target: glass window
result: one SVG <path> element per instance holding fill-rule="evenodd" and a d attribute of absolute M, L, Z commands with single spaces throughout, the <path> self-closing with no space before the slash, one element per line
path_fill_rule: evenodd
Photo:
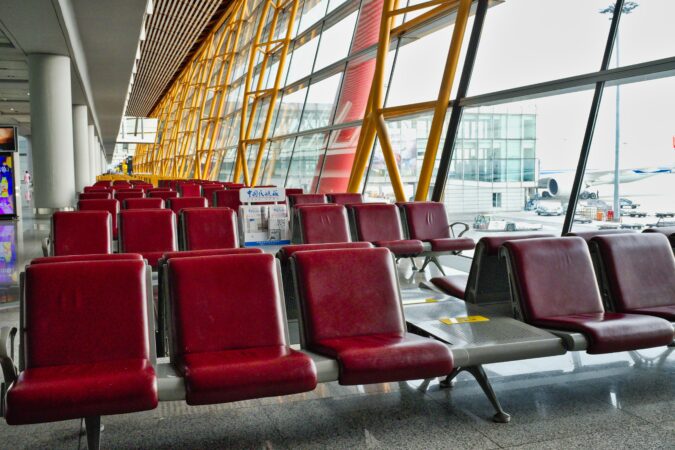
<path fill-rule="evenodd" d="M 268 149 L 268 155 L 263 178 L 262 184 L 269 185 L 284 186 L 293 149 L 295 142 L 295 138 L 291 138 L 272 142 Z"/>
<path fill-rule="evenodd" d="M 583 91 L 491 106 L 467 108 L 460 124 L 463 134 L 456 140 L 451 167 L 444 191 L 444 201 L 451 220 L 476 225 L 466 235 L 478 240 L 488 231 L 526 231 L 559 234 L 564 220 L 564 215 L 587 121 L 587 115 L 578 112 L 588 112 L 593 93 L 590 86 Z M 552 192 L 547 188 L 552 177 L 560 182 L 564 190 Z M 468 131 L 474 128 L 472 124 L 476 124 L 480 138 Z"/>
<path fill-rule="evenodd" d="M 342 74 L 337 74 L 311 85 L 308 92 L 300 127 L 300 131 L 323 127 L 329 125 L 335 103 L 337 92 L 339 87 Z"/>
<path fill-rule="evenodd" d="M 281 136 L 287 134 L 296 132 L 300 123 L 300 119 L 302 114 L 302 108 L 304 104 L 307 93 L 307 88 L 303 88 L 291 93 L 284 94 L 279 109 L 278 117 L 275 125 L 274 136 Z"/>
<path fill-rule="evenodd" d="M 475 95 L 599 70 L 610 23 L 599 11 L 607 6 L 612 0 L 567 0 L 563 2 L 556 0 L 511 0 L 494 5 L 488 10 L 468 94 Z"/>
<path fill-rule="evenodd" d="M 617 65 L 629 65 L 669 57 L 675 56 L 675 27 L 673 27 L 673 19 L 675 15 L 675 3 L 671 0 L 641 0 L 634 2 L 625 2 L 624 11 L 619 24 L 618 37 L 613 54 L 612 66 Z M 606 14 L 604 18 L 609 19 L 612 14 Z M 625 7 L 630 3 L 633 4 L 629 7 Z M 618 56 L 619 64 L 616 64 Z M 638 5 L 633 9 L 633 5 Z"/>
<path fill-rule="evenodd" d="M 675 161 L 673 146 L 673 119 L 672 106 L 675 102 L 675 77 L 622 85 L 605 87 L 579 200 L 573 230 L 583 230 L 612 227 L 634 228 L 638 230 L 648 226 L 661 225 L 674 222 L 673 218 L 659 218 L 662 213 L 675 212 Z M 617 152 L 619 164 L 617 173 L 615 167 Z M 620 95 L 617 112 L 617 91 Z"/>
<path fill-rule="evenodd" d="M 300 21 L 300 26 L 297 34 L 300 34 L 304 31 L 323 18 L 325 15 L 328 4 L 328 0 L 305 0 Z"/>
<path fill-rule="evenodd" d="M 301 187 L 307 193 L 315 192 L 321 169 L 318 158 L 324 154 L 326 147 L 328 133 L 318 133 L 311 135 L 298 137 L 292 158 L 286 183 L 290 187 Z"/>
<path fill-rule="evenodd" d="M 315 72 L 329 65 L 346 57 L 349 51 L 351 43 L 358 12 L 355 11 L 328 29 L 323 31 L 314 69 Z"/>
<path fill-rule="evenodd" d="M 405 36 L 400 43 L 390 87 L 388 91 L 386 106 L 393 106 L 417 103 L 437 99 L 454 26 L 448 26 L 424 36 Z M 470 33 L 466 33 L 463 42 L 460 63 L 458 67 L 462 67 L 466 48 L 468 43 Z M 455 75 L 451 97 L 455 97 L 462 70 L 458 70 Z M 470 18 L 468 26 L 470 31 L 473 20 Z"/>
<path fill-rule="evenodd" d="M 307 76 L 311 73 L 319 41 L 318 37 L 314 37 L 308 42 L 295 49 L 293 51 L 288 73 L 286 84 L 286 86 L 302 78 Z"/>

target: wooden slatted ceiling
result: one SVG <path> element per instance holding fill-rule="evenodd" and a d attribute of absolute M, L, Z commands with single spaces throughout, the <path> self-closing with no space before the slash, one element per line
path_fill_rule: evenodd
<path fill-rule="evenodd" d="M 129 116 L 146 117 L 180 69 L 204 30 L 216 13 L 220 12 L 222 4 L 228 3 L 228 0 L 155 0 L 153 14 L 149 16 L 146 26 L 146 39 L 141 44 L 141 55 L 125 114 Z"/>

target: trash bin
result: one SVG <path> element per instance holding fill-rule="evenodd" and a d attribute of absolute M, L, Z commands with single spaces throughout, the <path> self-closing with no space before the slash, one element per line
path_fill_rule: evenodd
<path fill-rule="evenodd" d="M 604 215 L 602 211 L 597 211 L 596 214 L 596 220 L 599 221 L 603 221 L 604 219 Z"/>
<path fill-rule="evenodd" d="M 614 211 L 612 210 L 608 210 L 607 213 L 607 221 L 613 221 L 614 219 Z"/>

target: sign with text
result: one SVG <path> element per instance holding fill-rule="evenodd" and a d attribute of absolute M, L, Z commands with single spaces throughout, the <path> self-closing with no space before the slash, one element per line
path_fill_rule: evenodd
<path fill-rule="evenodd" d="M 260 188 L 243 188 L 239 190 L 239 194 L 240 202 L 245 203 L 260 203 L 283 202 L 285 201 L 285 190 L 282 188 L 274 187 L 272 188 L 262 187 Z"/>

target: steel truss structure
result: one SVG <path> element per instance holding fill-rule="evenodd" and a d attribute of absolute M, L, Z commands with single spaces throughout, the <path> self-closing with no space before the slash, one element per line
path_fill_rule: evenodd
<path fill-rule="evenodd" d="M 623 83 L 672 76 L 675 72 L 675 56 L 610 69 L 609 64 L 624 3 L 616 0 L 600 69 L 589 73 L 472 96 L 467 95 L 485 21 L 491 7 L 504 2 L 496 0 L 432 0 L 400 7 L 399 0 L 335 0 L 338 6 L 324 13 L 324 18 L 295 36 L 294 29 L 302 13 L 322 0 L 235 0 L 152 112 L 159 120 L 155 145 L 138 145 L 134 163 L 137 172 L 163 177 L 217 179 L 229 179 L 255 185 L 267 180 L 280 156 L 273 144 L 290 142 L 290 159 L 296 154 L 294 141 L 305 137 L 324 136 L 321 146 L 323 155 L 316 164 L 311 191 L 325 189 L 320 180 L 327 175 L 326 159 L 338 155 L 349 162 L 350 171 L 344 177 L 344 190 L 363 192 L 377 138 L 396 199 L 405 200 L 401 178 L 387 127 L 388 120 L 412 117 L 425 113 L 433 114 L 414 194 L 414 199 L 442 201 L 464 109 L 544 97 L 594 88 L 575 179 L 562 232 L 568 232 L 571 228 L 603 92 L 607 83 Z M 385 107 L 388 55 L 395 51 L 394 62 L 406 36 L 417 38 L 449 24 L 454 25 L 436 100 Z M 334 103 L 330 120 L 317 128 L 299 129 L 277 133 L 274 127 L 288 120 L 279 110 L 283 103 L 280 97 L 312 86 L 317 82 L 342 71 L 339 95 L 355 87 L 345 85 L 350 67 L 373 59 L 373 71 L 361 70 L 372 80 L 361 120 L 353 115 L 342 121 Z M 378 4 L 379 23 L 370 16 L 366 18 L 372 31 L 379 30 L 378 41 L 355 49 L 354 41 L 348 55 L 283 86 L 284 76 L 289 70 L 285 61 L 294 57 L 297 50 L 334 24 L 352 11 L 362 12 L 374 3 Z M 333 136 L 342 132 L 355 142 L 350 154 L 349 143 L 339 142 L 339 148 L 331 149 Z M 461 49 L 470 15 L 473 22 L 468 45 Z M 450 99 L 457 70 L 461 72 L 456 97 Z M 296 115 L 313 113 L 304 102 Z M 437 151 L 443 138 L 444 121 L 448 123 L 442 150 Z M 224 162 L 233 168 L 231 172 L 220 169 Z M 465 64 L 458 67 L 462 52 Z M 280 177 L 281 183 L 289 179 L 287 174 Z"/>

